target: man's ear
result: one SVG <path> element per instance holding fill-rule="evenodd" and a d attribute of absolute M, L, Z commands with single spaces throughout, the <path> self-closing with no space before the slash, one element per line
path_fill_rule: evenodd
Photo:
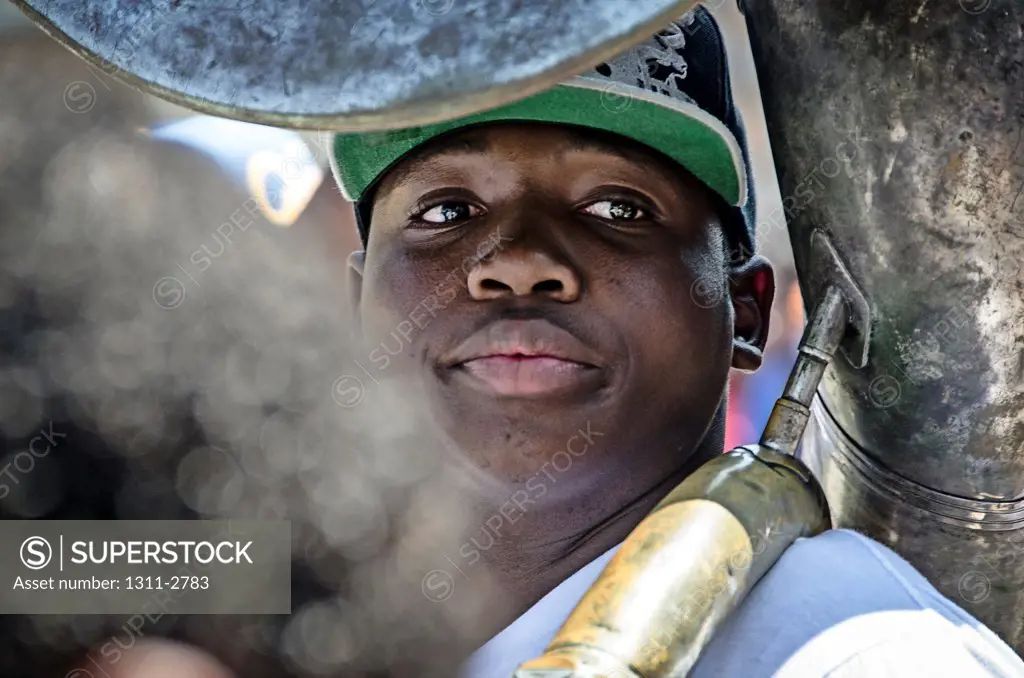
<path fill-rule="evenodd" d="M 365 268 L 365 260 L 366 252 L 362 250 L 357 250 L 350 253 L 347 260 L 347 285 L 351 318 L 357 331 L 359 330 L 361 297 Z"/>
<path fill-rule="evenodd" d="M 730 267 L 730 288 L 735 320 L 734 325 L 732 367 L 746 371 L 755 371 L 761 366 L 770 328 L 771 309 L 775 293 L 775 282 L 774 271 L 769 261 L 760 255 L 755 255 L 748 260 Z"/>

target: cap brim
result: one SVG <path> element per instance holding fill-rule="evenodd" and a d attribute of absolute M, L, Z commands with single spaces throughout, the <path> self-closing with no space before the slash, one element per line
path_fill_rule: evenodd
<path fill-rule="evenodd" d="M 340 189 L 349 201 L 358 202 L 381 176 L 402 157 L 430 139 L 463 127 L 491 122 L 529 121 L 564 124 L 592 128 L 618 134 L 649 146 L 675 160 L 733 206 L 741 206 L 746 202 L 747 180 L 742 151 L 735 137 L 724 124 L 696 105 L 634 87 L 577 77 L 539 94 L 503 107 L 454 120 L 422 127 L 367 133 L 339 133 L 334 139 L 331 167 Z"/>

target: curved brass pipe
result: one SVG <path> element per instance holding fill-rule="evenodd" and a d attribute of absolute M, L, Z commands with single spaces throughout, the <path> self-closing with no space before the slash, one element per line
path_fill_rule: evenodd
<path fill-rule="evenodd" d="M 777 402 L 759 444 L 739 447 L 706 463 L 665 497 L 632 532 L 540 658 L 521 664 L 514 678 L 680 678 L 687 675 L 721 623 L 796 539 L 821 533 L 832 526 L 824 491 L 806 466 L 793 455 L 809 420 L 811 400 L 833 355 L 843 341 L 857 352 L 868 345 L 870 319 L 864 300 L 826 236 L 816 232 L 813 247 L 821 267 L 831 281 L 802 338 L 799 355 L 782 396 Z"/>
<path fill-rule="evenodd" d="M 519 678 L 558 676 L 578 678 L 663 678 L 686 676 L 714 631 L 788 546 L 799 537 L 817 534 L 829 528 L 829 516 L 823 493 L 802 463 L 789 455 L 758 445 L 737 448 L 708 462 L 671 492 L 631 534 L 540 658 L 522 665 L 515 675 Z"/>

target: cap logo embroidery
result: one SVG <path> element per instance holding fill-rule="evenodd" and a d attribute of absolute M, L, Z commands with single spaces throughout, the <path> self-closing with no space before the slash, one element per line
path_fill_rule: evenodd
<path fill-rule="evenodd" d="M 695 101 L 683 89 L 688 72 L 688 65 L 683 53 L 685 46 L 689 26 L 695 22 L 695 17 L 691 12 L 670 25 L 647 41 L 619 57 L 599 67 L 602 77 L 624 84 L 632 84 L 647 91 L 657 92 L 675 100 L 680 100 L 696 105 Z"/>

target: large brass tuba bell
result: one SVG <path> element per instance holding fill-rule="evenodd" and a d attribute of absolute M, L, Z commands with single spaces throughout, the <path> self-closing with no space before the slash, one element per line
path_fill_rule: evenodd
<path fill-rule="evenodd" d="M 340 131 L 410 126 L 470 114 L 533 94 L 609 57 L 651 34 L 696 4 L 696 0 L 567 0 L 548 2 L 509 0 L 306 0 L 302 2 L 175 0 L 125 3 L 118 0 L 11 0 L 51 36 L 82 57 L 133 86 L 199 112 L 281 127 Z"/>

